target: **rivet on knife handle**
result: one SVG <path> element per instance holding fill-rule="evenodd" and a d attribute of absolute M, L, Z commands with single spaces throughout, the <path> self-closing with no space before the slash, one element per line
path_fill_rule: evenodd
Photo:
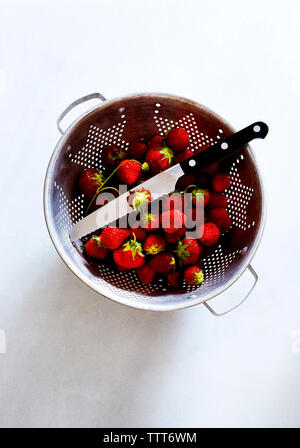
<path fill-rule="evenodd" d="M 218 162 L 227 157 L 233 154 L 244 145 L 257 138 L 265 138 L 268 132 L 268 126 L 263 122 L 258 121 L 239 131 L 210 147 L 181 162 L 180 165 L 184 172 L 187 173 L 195 169 L 201 169 L 213 163 Z"/>

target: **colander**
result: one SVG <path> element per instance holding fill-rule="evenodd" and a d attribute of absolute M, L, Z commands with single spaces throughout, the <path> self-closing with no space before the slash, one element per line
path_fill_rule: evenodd
<path fill-rule="evenodd" d="M 240 305 L 250 294 L 259 278 L 250 263 L 259 244 L 263 232 L 265 213 L 265 201 L 261 177 L 253 154 L 249 145 L 242 148 L 238 155 L 227 159 L 224 168 L 230 173 L 231 186 L 225 193 L 228 199 L 228 209 L 232 222 L 232 228 L 221 238 L 217 247 L 208 252 L 204 261 L 205 280 L 200 287 L 190 286 L 184 283 L 179 290 L 170 289 L 164 279 L 159 279 L 155 284 L 146 286 L 141 283 L 134 271 L 118 272 L 106 264 L 86 260 L 71 242 L 70 233 L 73 225 L 83 217 L 84 207 L 84 198 L 78 189 L 78 177 L 84 168 L 102 168 L 102 154 L 111 144 L 126 149 L 131 142 L 143 138 L 148 139 L 157 134 L 163 135 L 172 127 L 177 126 L 184 127 L 189 133 L 191 142 L 189 147 L 192 151 L 197 147 L 205 147 L 232 134 L 234 130 L 225 120 L 207 108 L 189 99 L 167 94 L 153 93 L 135 94 L 115 99 L 107 100 L 100 93 L 94 93 L 76 100 L 58 117 L 57 126 L 62 135 L 54 150 L 46 173 L 44 189 L 44 209 L 46 222 L 50 236 L 60 256 L 77 277 L 97 292 L 124 305 L 145 310 L 162 311 L 181 309 L 203 303 L 215 315 L 223 315 Z M 207 302 L 231 286 L 248 267 L 254 278 L 250 289 L 238 305 L 220 314 L 216 313 Z M 64 132 L 61 127 L 61 121 L 70 110 L 79 104 L 97 97 L 102 103 L 90 109 L 73 122 Z"/>

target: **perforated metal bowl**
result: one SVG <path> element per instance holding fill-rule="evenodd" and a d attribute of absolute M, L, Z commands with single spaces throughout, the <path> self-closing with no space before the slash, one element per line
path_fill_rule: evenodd
<path fill-rule="evenodd" d="M 142 137 L 149 138 L 158 133 L 162 135 L 172 126 L 184 127 L 189 133 L 191 140 L 190 149 L 211 144 L 235 132 L 226 121 L 205 107 L 191 100 L 166 94 L 136 94 L 107 101 L 102 95 L 95 93 L 82 98 L 71 104 L 60 116 L 57 123 L 62 136 L 53 153 L 46 174 L 44 190 L 44 205 L 45 217 L 50 236 L 59 254 L 75 275 L 96 291 L 113 300 L 132 307 L 159 311 L 180 309 L 202 303 L 212 312 L 216 314 L 206 302 L 231 286 L 248 267 L 254 276 L 254 283 L 244 299 L 250 294 L 257 280 L 257 275 L 249 264 L 258 246 L 263 230 L 265 206 L 262 182 L 253 154 L 249 146 L 243 148 L 239 154 L 226 162 L 233 183 L 226 193 L 229 203 L 229 211 L 232 221 L 232 229 L 222 236 L 218 246 L 204 260 L 205 282 L 199 287 L 192 287 L 185 284 L 180 290 L 174 291 L 162 279 L 153 285 L 147 286 L 141 284 L 135 272 L 118 272 L 102 263 L 88 262 L 71 243 L 69 235 L 73 225 L 83 217 L 83 198 L 78 189 L 78 177 L 84 168 L 101 168 L 102 153 L 111 143 L 126 149 L 130 142 Z M 60 125 L 62 118 L 75 106 L 93 98 L 99 98 L 103 103 L 91 109 L 81 116 L 63 133 Z"/>

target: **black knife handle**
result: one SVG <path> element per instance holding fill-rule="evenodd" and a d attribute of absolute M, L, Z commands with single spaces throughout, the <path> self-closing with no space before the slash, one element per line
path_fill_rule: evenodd
<path fill-rule="evenodd" d="M 265 138 L 268 132 L 268 127 L 264 122 L 258 121 L 226 138 L 200 152 L 181 162 L 180 165 L 183 170 L 186 174 L 196 169 L 201 169 L 232 155 L 244 145 L 257 138 Z"/>

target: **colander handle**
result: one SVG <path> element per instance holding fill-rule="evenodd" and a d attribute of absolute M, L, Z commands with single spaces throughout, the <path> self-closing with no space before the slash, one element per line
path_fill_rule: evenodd
<path fill-rule="evenodd" d="M 65 134 L 60 125 L 60 124 L 62 120 L 72 109 L 78 105 L 83 103 L 92 99 L 99 99 L 102 101 L 106 101 L 106 99 L 102 94 L 98 93 L 91 93 L 76 100 L 67 107 L 59 116 L 57 120 L 57 125 L 58 129 L 61 134 Z"/>
<path fill-rule="evenodd" d="M 236 305 L 228 310 L 222 313 L 218 313 L 212 309 L 210 305 L 209 306 L 207 302 L 203 302 L 203 306 L 204 304 L 208 310 L 215 316 L 220 317 L 218 316 L 222 316 L 232 311 L 241 305 L 248 297 L 255 287 L 258 280 L 258 276 L 256 272 L 250 264 L 248 267 L 248 268 L 254 278 L 254 281 L 250 289 L 247 293 L 246 295 L 241 302 Z"/>

